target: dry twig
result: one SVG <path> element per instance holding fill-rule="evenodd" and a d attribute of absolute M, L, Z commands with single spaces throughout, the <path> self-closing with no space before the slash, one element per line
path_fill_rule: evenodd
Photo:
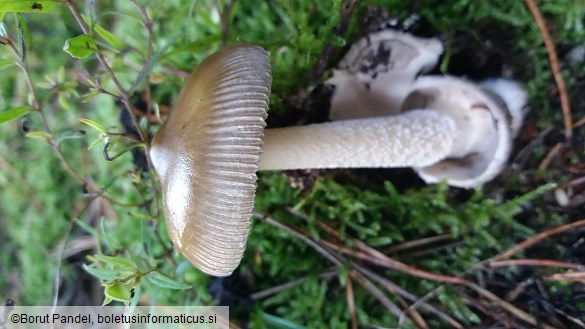
<path fill-rule="evenodd" d="M 575 269 L 580 269 L 585 268 L 585 265 L 564 262 L 560 261 L 545 259 L 515 259 L 513 260 L 498 260 L 486 263 L 486 265 L 491 268 L 495 268 L 513 266 L 529 266 L 552 267 L 557 267 Z"/>
<path fill-rule="evenodd" d="M 310 278 L 307 276 L 292 281 L 257 292 L 250 295 L 250 299 L 254 301 L 269 297 L 270 296 L 291 288 L 302 284 Z M 319 274 L 319 278 L 325 280 L 329 280 L 333 278 L 337 275 L 337 271 L 330 271 Z"/>
<path fill-rule="evenodd" d="M 548 276 L 544 278 L 545 280 L 550 281 L 572 281 L 585 282 L 585 271 L 576 271 L 578 272 L 573 272 L 559 273 Z"/>
<path fill-rule="evenodd" d="M 348 307 L 351 317 L 352 325 L 352 329 L 358 329 L 358 325 L 357 316 L 355 305 L 355 301 L 352 282 L 351 278 L 348 275 L 346 278 L 346 294 Z"/>
<path fill-rule="evenodd" d="M 555 235 L 574 229 L 585 226 L 585 218 L 580 220 L 570 223 L 553 228 L 547 230 L 537 234 L 529 238 L 509 249 L 479 264 L 489 264 L 489 263 L 509 258 L 523 250 L 528 248 L 543 240 Z"/>
<path fill-rule="evenodd" d="M 413 276 L 432 281 L 467 287 L 473 290 L 480 296 L 490 301 L 516 318 L 521 320 L 531 325 L 547 329 L 553 329 L 554 327 L 544 323 L 541 323 L 530 314 L 506 301 L 479 285 L 462 277 L 437 274 L 423 270 L 417 268 L 395 260 L 389 257 L 360 240 L 345 236 L 344 240 L 350 240 L 358 250 L 356 251 L 350 249 L 322 239 L 319 242 L 337 250 L 368 262 L 393 270 L 399 271 Z M 321 222 L 317 224 L 331 234 L 338 238 L 342 237 L 337 231 Z M 544 233 L 546 237 L 550 236 L 544 232 L 534 237 L 537 242 L 541 240 L 540 236 Z M 567 228 L 558 228 L 551 231 L 558 233 L 565 231 Z M 501 260 L 501 258 L 495 258 L 487 261 Z M 509 252 L 517 249 L 512 247 Z M 304 236 L 301 232 L 296 232 L 302 236 Z M 532 245 L 522 243 L 519 245 Z M 582 223 L 585 225 L 585 218 Z M 482 262 L 478 264 L 487 264 Z M 296 211 L 295 214 L 300 214 Z"/>
<path fill-rule="evenodd" d="M 255 213 L 256 217 L 269 224 L 285 231 L 300 239 L 338 267 L 342 267 L 345 262 L 345 259 L 338 255 L 328 250 L 317 242 L 303 234 L 299 232 L 299 230 L 283 224 L 263 214 Z M 403 311 L 389 299 L 384 293 L 362 274 L 351 269 L 348 273 L 368 291 L 384 306 L 398 318 Z"/>
<path fill-rule="evenodd" d="M 534 0 L 524 0 L 527 6 L 533 16 L 542 36 L 546 48 L 556 84 L 559 92 L 564 123 L 566 141 L 571 142 L 573 128 L 572 117 L 569 98 L 563 76 L 561 71 L 559 59 L 553 42 L 550 33 L 549 33 L 539 8 Z"/>

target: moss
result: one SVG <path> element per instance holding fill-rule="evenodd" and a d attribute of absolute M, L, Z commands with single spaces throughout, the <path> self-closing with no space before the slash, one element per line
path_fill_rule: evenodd
<path fill-rule="evenodd" d="M 168 69 L 191 71 L 202 59 L 221 47 L 222 40 L 260 44 L 270 51 L 274 81 L 271 102 L 271 120 L 280 125 L 311 121 L 303 107 L 303 96 L 330 72 L 309 79 L 327 43 L 334 46 L 326 69 L 332 68 L 353 41 L 382 24 L 408 28 L 416 34 L 443 37 L 447 51 L 437 72 L 478 79 L 506 73 L 526 83 L 533 109 L 527 120 L 537 131 L 562 122 L 546 51 L 534 20 L 521 1 L 423 0 L 382 0 L 360 1 L 343 36 L 334 34 L 340 20 L 341 0 L 237 1 L 230 16 L 227 38 L 216 6 L 225 9 L 230 1 L 143 1 L 154 21 L 153 53 L 157 63 L 144 63 L 148 34 L 131 2 L 99 3 L 82 8 L 84 14 L 115 35 L 125 47 L 118 49 L 93 33 L 122 84 L 129 87 L 142 68 L 152 66 L 152 101 L 163 106 L 175 98 L 183 81 Z M 88 130 L 85 139 L 64 141 L 61 148 L 72 168 L 83 177 L 90 174 L 119 218 L 90 222 L 82 186 L 68 175 L 52 149 L 44 142 L 24 137 L 18 121 L 0 126 L 0 283 L 0 291 L 22 304 L 51 304 L 58 245 L 65 239 L 73 240 L 93 233 L 99 240 L 99 249 L 78 256 L 102 252 L 139 265 L 138 274 L 155 268 L 168 277 L 194 286 L 189 290 L 166 290 L 146 279 L 140 283 L 138 296 L 149 302 L 190 305 L 214 303 L 208 289 L 211 279 L 189 265 L 182 256 L 172 253 L 161 215 L 155 217 L 150 177 L 136 169 L 128 153 L 111 163 L 103 160 L 103 143 L 87 151 L 87 147 L 101 135 L 77 122 L 82 117 L 123 132 L 118 119 L 119 109 L 111 97 L 101 94 L 84 103 L 79 96 L 92 91 L 85 83 L 85 73 L 115 94 L 115 86 L 94 58 L 82 61 L 73 60 L 61 50 L 65 40 L 81 33 L 71 15 L 63 8 L 47 15 L 25 15 L 30 33 L 28 62 L 36 89 L 54 135 L 84 129 Z M 256 211 L 301 230 L 316 241 L 336 241 L 318 225 L 325 222 L 346 237 L 354 237 L 402 261 L 435 273 L 454 275 L 544 229 L 565 222 L 569 217 L 552 209 L 548 181 L 563 182 L 572 178 L 554 165 L 535 179 L 535 170 L 555 141 L 538 144 L 522 168 L 510 171 L 480 191 L 461 191 L 442 184 L 425 187 L 411 172 L 396 170 L 354 170 L 315 172 L 305 189 L 293 188 L 287 175 L 277 172 L 260 173 Z M 303 283 L 243 307 L 252 327 L 347 328 L 351 322 L 346 300 L 347 276 L 355 263 L 348 261 L 327 280 L 318 277 L 334 267 L 305 242 L 255 218 L 245 257 L 235 277 L 259 291 L 304 278 Z M 538 0 L 561 55 L 583 40 L 585 7 L 577 0 Z M 0 47 L 0 102 L 1 110 L 27 102 L 28 94 L 24 77 L 14 65 L 5 67 L 2 60 L 14 58 L 7 47 Z M 396 326 L 398 321 L 367 289 L 354 282 L 354 299 L 360 325 Z M 432 301 L 467 326 L 492 320 L 462 302 L 458 290 L 447 286 Z M 438 287 L 438 283 L 375 267 L 374 271 L 420 297 Z M 492 282 L 510 285 L 524 279 L 520 271 L 481 272 Z M 394 245 L 440 235 L 448 234 L 448 240 L 405 251 L 392 251 Z M 537 252 L 561 260 L 571 242 L 554 240 Z M 578 68 L 565 67 L 573 97 L 585 74 Z M 80 272 L 74 258 L 60 264 L 67 280 L 74 280 Z M 8 36 L 17 37 L 16 21 L 8 14 L 3 21 Z M 27 124 L 31 130 L 43 130 L 39 115 L 29 114 Z M 567 285 L 550 285 L 554 299 L 571 290 Z M 582 149 L 572 156 L 573 165 L 584 159 Z M 346 238 L 338 245 L 352 249 L 356 245 Z M 429 319 L 432 328 L 441 328 L 445 323 Z M 76 217 L 88 225 L 79 224 L 68 230 Z M 520 139 L 520 147 L 532 142 L 532 138 Z M 60 81 L 56 89 L 45 79 Z M 530 311 L 528 304 L 519 302 L 518 306 Z M 67 90 L 68 104 L 60 101 Z M 496 283 L 490 288 L 504 294 Z M 71 282 L 63 289 L 80 286 Z M 585 114 L 577 105 L 574 113 Z M 114 269 L 114 264 L 99 264 Z"/>

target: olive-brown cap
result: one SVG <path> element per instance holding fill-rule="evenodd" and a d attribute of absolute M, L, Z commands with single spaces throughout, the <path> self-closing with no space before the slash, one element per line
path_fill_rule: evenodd
<path fill-rule="evenodd" d="M 243 254 L 250 227 L 256 187 L 258 164 L 267 113 L 271 82 L 271 70 L 268 55 L 261 47 L 245 45 L 227 46 L 204 60 L 187 80 L 168 118 L 154 138 L 150 150 L 152 162 L 161 182 L 167 228 L 175 248 L 199 269 L 208 274 L 218 276 L 229 276 L 239 264 Z"/>

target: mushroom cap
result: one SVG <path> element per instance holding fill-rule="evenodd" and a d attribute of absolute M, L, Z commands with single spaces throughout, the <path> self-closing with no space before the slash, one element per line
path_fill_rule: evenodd
<path fill-rule="evenodd" d="M 436 65 L 439 57 L 443 51 L 442 43 L 436 38 L 428 39 L 416 37 L 410 34 L 392 30 L 383 30 L 368 35 L 353 44 L 334 72 L 333 77 L 325 82 L 335 86 L 335 91 L 331 103 L 329 118 L 333 120 L 341 120 L 397 114 L 400 110 L 400 106 L 410 89 L 410 85 L 419 74 L 428 72 Z"/>
<path fill-rule="evenodd" d="M 204 60 L 187 80 L 169 116 L 152 141 L 150 152 L 151 159 L 161 183 L 167 228 L 175 249 L 182 253 L 190 262 L 207 274 L 218 276 L 229 276 L 239 264 L 244 251 L 251 222 L 256 186 L 258 164 L 267 113 L 271 82 L 271 71 L 268 55 L 261 47 L 244 45 L 227 46 Z"/>
<path fill-rule="evenodd" d="M 503 107 L 507 108 L 507 111 L 513 136 L 517 136 L 523 123 L 528 107 L 528 95 L 520 83 L 510 79 L 504 78 L 490 78 L 480 82 L 480 85 L 483 89 L 486 92 Z"/>
<path fill-rule="evenodd" d="M 455 122 L 457 129 L 457 135 L 451 151 L 447 158 L 432 165 L 421 167 L 414 167 L 420 177 L 428 183 L 435 183 L 444 179 L 448 181 L 449 185 L 466 188 L 471 188 L 493 179 L 504 167 L 511 151 L 512 141 L 512 135 L 511 124 L 507 108 L 484 92 L 479 86 L 467 81 L 453 77 L 433 76 L 418 77 L 412 87 L 412 91 L 401 106 L 404 111 L 415 109 L 428 109 L 450 116 Z"/>

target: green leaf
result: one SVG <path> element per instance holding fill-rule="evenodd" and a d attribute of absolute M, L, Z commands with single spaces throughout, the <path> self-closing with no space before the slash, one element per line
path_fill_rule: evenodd
<path fill-rule="evenodd" d="M 133 286 L 129 284 L 117 283 L 111 284 L 113 285 L 106 286 L 105 291 L 106 298 L 111 298 L 109 299 L 127 303 L 131 300 L 133 293 L 132 295 Z"/>
<path fill-rule="evenodd" d="M 106 133 L 106 129 L 101 125 L 89 119 L 84 118 L 80 118 L 79 121 L 84 124 L 89 126 L 96 130 Z"/>
<path fill-rule="evenodd" d="M 82 35 L 66 40 L 63 50 L 73 57 L 80 59 L 84 59 L 89 57 L 94 54 L 97 49 L 95 41 L 91 36 L 86 34 L 82 34 Z"/>
<path fill-rule="evenodd" d="M 57 6 L 62 4 L 60 0 L 35 0 L 37 1 L 29 0 L 0 0 L 0 18 L 2 18 L 2 13 L 11 12 L 45 13 L 49 12 L 56 8 Z"/>
<path fill-rule="evenodd" d="M 95 140 L 88 146 L 88 150 L 92 149 L 94 147 L 101 142 L 104 141 L 105 138 L 103 137 L 101 137 Z"/>
<path fill-rule="evenodd" d="M 115 35 L 99 25 L 96 24 L 94 27 L 94 31 L 102 38 L 116 49 L 120 50 L 124 48 L 124 43 L 116 36 Z"/>
<path fill-rule="evenodd" d="M 154 220 L 155 218 L 151 216 L 146 215 L 138 212 L 128 212 L 128 215 L 133 218 L 141 220 Z"/>
<path fill-rule="evenodd" d="M 95 255 L 94 258 L 100 261 L 118 268 L 131 271 L 135 270 L 137 268 L 135 264 L 132 260 L 125 258 L 121 257 L 117 257 L 102 255 Z"/>
<path fill-rule="evenodd" d="M 124 43 L 116 36 L 115 35 L 96 23 L 94 23 L 93 26 L 93 31 L 95 31 L 99 36 L 116 49 L 120 50 L 124 48 Z M 90 20 L 87 16 L 83 15 L 82 16 L 84 20 L 87 24 L 91 24 Z"/>
<path fill-rule="evenodd" d="M 29 113 L 34 110 L 30 107 L 26 106 L 22 106 L 18 107 L 12 108 L 4 112 L 0 113 L 0 124 L 3 124 L 17 119 Z"/>
<path fill-rule="evenodd" d="M 98 237 L 98 233 L 96 229 L 83 221 L 78 219 L 75 219 L 75 223 L 83 230 L 91 235 L 95 237 Z"/>
<path fill-rule="evenodd" d="M 158 286 L 163 288 L 174 289 L 191 289 L 192 286 L 179 281 L 173 279 L 160 273 L 155 271 L 148 274 L 147 277 L 152 283 Z"/>
<path fill-rule="evenodd" d="M 27 132 L 25 136 L 29 138 L 37 139 L 45 141 L 49 141 L 51 137 L 51 135 L 43 131 L 34 131 L 30 132 Z"/>
<path fill-rule="evenodd" d="M 388 245 L 392 243 L 393 241 L 394 240 L 390 237 L 384 236 L 380 236 L 369 239 L 367 241 L 370 246 L 376 247 Z"/>
<path fill-rule="evenodd" d="M 93 266 L 89 266 L 85 264 L 81 265 L 85 271 L 98 278 L 104 281 L 108 281 L 115 280 L 125 279 L 135 274 L 131 271 L 125 271 L 106 269 L 98 268 Z"/>
<path fill-rule="evenodd" d="M 271 328 L 272 327 L 282 329 L 307 329 L 307 328 L 303 326 L 289 321 L 283 318 L 279 317 L 267 313 L 261 312 L 261 317 L 268 325 L 269 323 Z"/>
<path fill-rule="evenodd" d="M 81 101 L 82 103 L 86 103 L 90 101 L 90 100 L 96 96 L 101 94 L 102 92 L 99 90 L 95 89 L 86 94 L 82 96 Z"/>
<path fill-rule="evenodd" d="M 15 13 L 15 18 L 18 22 L 17 27 L 17 32 L 19 49 L 19 53 L 22 61 L 24 61 L 27 53 L 27 48 L 29 47 L 30 43 L 28 28 L 26 21 L 21 13 Z"/>
<path fill-rule="evenodd" d="M 58 145 L 63 141 L 65 140 L 76 139 L 84 138 L 86 135 L 85 131 L 81 130 L 77 130 L 79 131 L 66 131 L 62 133 L 58 136 L 56 140 L 56 144 Z"/>
<path fill-rule="evenodd" d="M 130 253 L 130 257 L 133 262 L 136 266 L 140 272 L 146 272 L 148 271 L 145 264 L 144 264 L 142 260 L 135 255 L 131 254 Z"/>
<path fill-rule="evenodd" d="M 139 73 L 137 77 L 132 84 L 129 90 L 129 93 L 132 94 L 139 86 L 144 79 L 152 70 L 152 69 L 159 59 L 168 51 L 178 38 L 176 36 L 172 41 L 167 44 L 148 61 Z"/>
<path fill-rule="evenodd" d="M 109 297 L 106 296 L 102 305 L 103 306 L 105 306 L 109 304 L 113 301 L 113 298 Z"/>

